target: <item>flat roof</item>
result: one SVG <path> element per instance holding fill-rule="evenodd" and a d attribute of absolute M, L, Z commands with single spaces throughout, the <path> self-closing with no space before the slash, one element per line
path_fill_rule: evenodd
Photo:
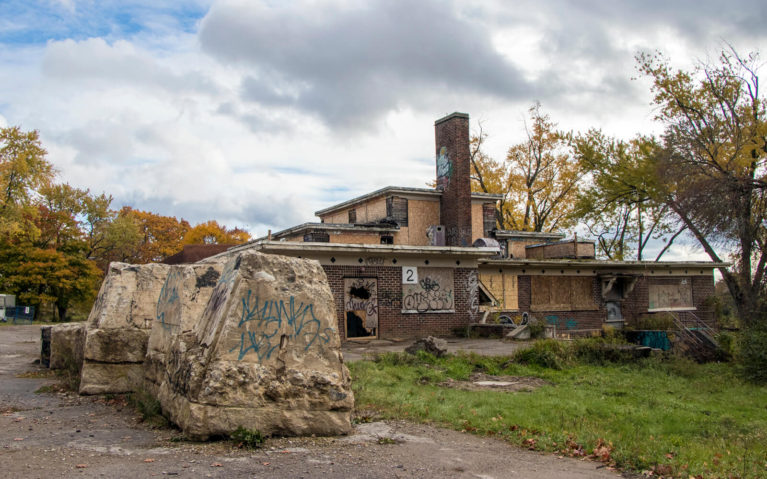
<path fill-rule="evenodd" d="M 492 259 L 488 258 L 479 260 L 481 264 L 504 266 L 554 267 L 563 266 L 577 266 L 593 268 L 611 268 L 644 269 L 683 268 L 723 268 L 731 266 L 732 263 L 724 262 L 696 261 L 622 261 L 591 259 L 520 259 L 516 258 L 502 259 Z"/>
<path fill-rule="evenodd" d="M 388 194 L 415 195 L 429 196 L 438 197 L 442 195 L 441 191 L 436 189 L 392 186 L 387 186 L 382 188 L 323 209 L 316 211 L 315 216 L 321 216 L 342 209 L 346 208 L 358 203 L 381 196 Z M 496 201 L 503 198 L 503 194 L 497 194 L 477 192 L 473 192 L 471 196 L 472 200 L 477 199 L 481 200 Z"/>
<path fill-rule="evenodd" d="M 399 230 L 399 226 L 395 225 L 376 224 L 372 225 L 364 224 L 338 223 L 330 223 L 308 222 L 287 229 L 272 233 L 272 237 L 286 236 L 299 233 L 306 230 L 320 230 L 343 231 L 352 231 L 373 233 L 382 232 L 395 232 Z M 245 244 L 268 239 L 268 237 L 260 237 Z"/>
<path fill-rule="evenodd" d="M 225 254 L 230 254 L 250 248 L 260 251 L 277 253 L 282 252 L 301 253 L 299 252 L 320 253 L 349 254 L 365 253 L 388 254 L 406 256 L 441 256 L 477 258 L 493 256 L 499 254 L 499 249 L 484 247 L 461 247 L 392 245 L 310 242 L 298 242 L 258 240 L 231 248 Z"/>
<path fill-rule="evenodd" d="M 503 238 L 539 239 L 561 239 L 566 237 L 565 233 L 541 232 L 528 231 L 510 230 L 496 230 L 495 233 L 496 237 Z"/>

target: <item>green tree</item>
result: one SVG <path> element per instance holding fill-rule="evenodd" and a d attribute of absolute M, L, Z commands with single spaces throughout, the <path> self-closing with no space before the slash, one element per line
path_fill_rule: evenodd
<path fill-rule="evenodd" d="M 42 147 L 37 131 L 23 132 L 17 127 L 0 128 L 0 235 L 8 237 L 23 233 L 29 235 L 33 226 L 28 221 L 35 215 L 33 203 L 34 195 L 37 190 L 49 184 L 54 178 L 54 169 L 45 157 L 46 152 Z"/>
<path fill-rule="evenodd" d="M 590 182 L 580 190 L 573 216 L 596 238 L 599 255 L 612 260 L 627 260 L 634 254 L 636 260 L 643 261 L 645 249 L 651 239 L 662 239 L 666 243 L 654 260 L 659 260 L 679 235 L 687 228 L 683 225 L 674 229 L 669 208 L 662 200 L 656 168 L 655 157 L 660 147 L 654 138 L 639 136 L 628 142 L 609 138 L 599 131 L 593 129 L 584 135 L 572 135 L 571 140 L 580 163 L 589 172 Z"/>
<path fill-rule="evenodd" d="M 717 63 L 700 64 L 691 72 L 671 68 L 666 59 L 659 54 L 638 56 L 639 69 L 653 81 L 654 100 L 659 108 L 657 119 L 665 125 L 662 150 L 657 158 L 658 175 L 663 179 L 663 201 L 674 213 L 680 224 L 686 227 L 713 261 L 723 261 L 731 251 L 736 263 L 734 269 L 721 269 L 722 275 L 735 302 L 740 317 L 746 325 L 767 324 L 764 317 L 765 268 L 767 264 L 767 205 L 765 167 L 767 156 L 767 100 L 759 89 L 758 58 L 755 54 L 742 57 L 733 48 L 722 52 Z"/>

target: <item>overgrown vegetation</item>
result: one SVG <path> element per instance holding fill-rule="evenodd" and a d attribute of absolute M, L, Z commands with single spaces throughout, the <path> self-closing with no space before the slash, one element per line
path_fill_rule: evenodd
<path fill-rule="evenodd" d="M 253 429 L 247 429 L 242 426 L 239 426 L 230 436 L 231 440 L 237 443 L 237 447 L 244 448 L 255 449 L 261 447 L 265 441 L 266 438 L 262 435 L 260 431 Z"/>
<path fill-rule="evenodd" d="M 606 342 L 589 340 L 570 343 L 541 341 L 532 348 L 518 352 L 514 357 L 485 357 L 472 354 L 436 358 L 425 353 L 414 355 L 387 353 L 374 362 L 361 361 L 350 364 L 358 409 L 393 418 L 404 418 L 441 425 L 472 433 L 498 437 L 527 448 L 578 457 L 588 456 L 624 469 L 653 472 L 657 475 L 754 478 L 767 476 L 767 388 L 743 382 L 731 364 L 721 363 L 700 364 L 674 357 L 637 359 L 613 355 L 615 349 L 605 346 Z M 475 372 L 498 376 L 540 377 L 550 384 L 526 393 L 460 390 L 441 386 L 447 379 L 466 380 Z"/>
<path fill-rule="evenodd" d="M 162 413 L 161 404 L 157 399 L 144 389 L 140 389 L 127 396 L 128 404 L 141 414 L 142 421 L 155 427 L 168 427 L 169 423 L 166 417 Z"/>

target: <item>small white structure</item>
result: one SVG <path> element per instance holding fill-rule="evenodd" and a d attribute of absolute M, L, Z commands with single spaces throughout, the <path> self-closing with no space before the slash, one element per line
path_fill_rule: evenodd
<path fill-rule="evenodd" d="M 15 295 L 4 294 L 0 294 L 0 321 L 4 322 L 7 321 L 6 316 L 6 308 L 11 307 L 15 307 Z"/>

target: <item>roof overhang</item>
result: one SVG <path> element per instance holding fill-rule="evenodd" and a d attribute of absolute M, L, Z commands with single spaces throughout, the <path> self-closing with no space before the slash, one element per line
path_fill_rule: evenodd
<path fill-rule="evenodd" d="M 491 257 L 498 254 L 498 249 L 494 248 L 425 246 L 391 245 L 378 245 L 333 243 L 270 241 L 266 240 L 244 245 L 228 250 L 230 253 L 250 248 L 267 253 L 296 255 L 303 253 L 325 253 L 339 255 L 357 255 L 361 254 L 392 255 L 405 257 L 410 256 L 434 256 L 456 258 L 470 258 L 474 259 Z"/>
<path fill-rule="evenodd" d="M 439 198 L 443 193 L 436 189 L 422 188 L 404 187 L 388 186 L 374 191 L 317 211 L 313 214 L 317 216 L 321 216 L 329 214 L 381 196 L 398 195 L 408 197 L 424 197 Z M 482 200 L 492 202 L 498 201 L 503 198 L 503 194 L 494 194 L 488 193 L 474 192 L 470 195 L 472 200 Z"/>
<path fill-rule="evenodd" d="M 553 233 L 535 232 L 525 231 L 503 230 L 495 230 L 495 237 L 501 239 L 535 240 L 560 240 L 567 236 L 563 233 Z"/>
<path fill-rule="evenodd" d="M 688 271 L 692 274 L 707 274 L 714 269 L 730 267 L 731 263 L 726 262 L 682 261 L 657 262 L 651 261 L 617 261 L 590 259 L 498 259 L 484 258 L 479 260 L 479 266 L 495 266 L 501 268 L 508 268 L 528 270 L 532 272 L 562 270 L 582 270 L 586 272 L 600 274 L 617 271 L 630 272 L 638 272 L 644 274 L 661 274 L 665 271 L 673 270 L 677 272 Z"/>
<path fill-rule="evenodd" d="M 317 231 L 319 230 L 345 232 L 366 233 L 392 233 L 400 230 L 399 225 L 393 225 L 377 224 L 373 225 L 342 223 L 322 223 L 312 222 L 310 223 L 305 223 L 277 232 L 271 234 L 272 238 L 280 239 L 280 238 L 294 235 L 309 231 Z M 268 240 L 270 237 L 262 237 L 245 244 L 249 244 L 261 241 Z"/>

